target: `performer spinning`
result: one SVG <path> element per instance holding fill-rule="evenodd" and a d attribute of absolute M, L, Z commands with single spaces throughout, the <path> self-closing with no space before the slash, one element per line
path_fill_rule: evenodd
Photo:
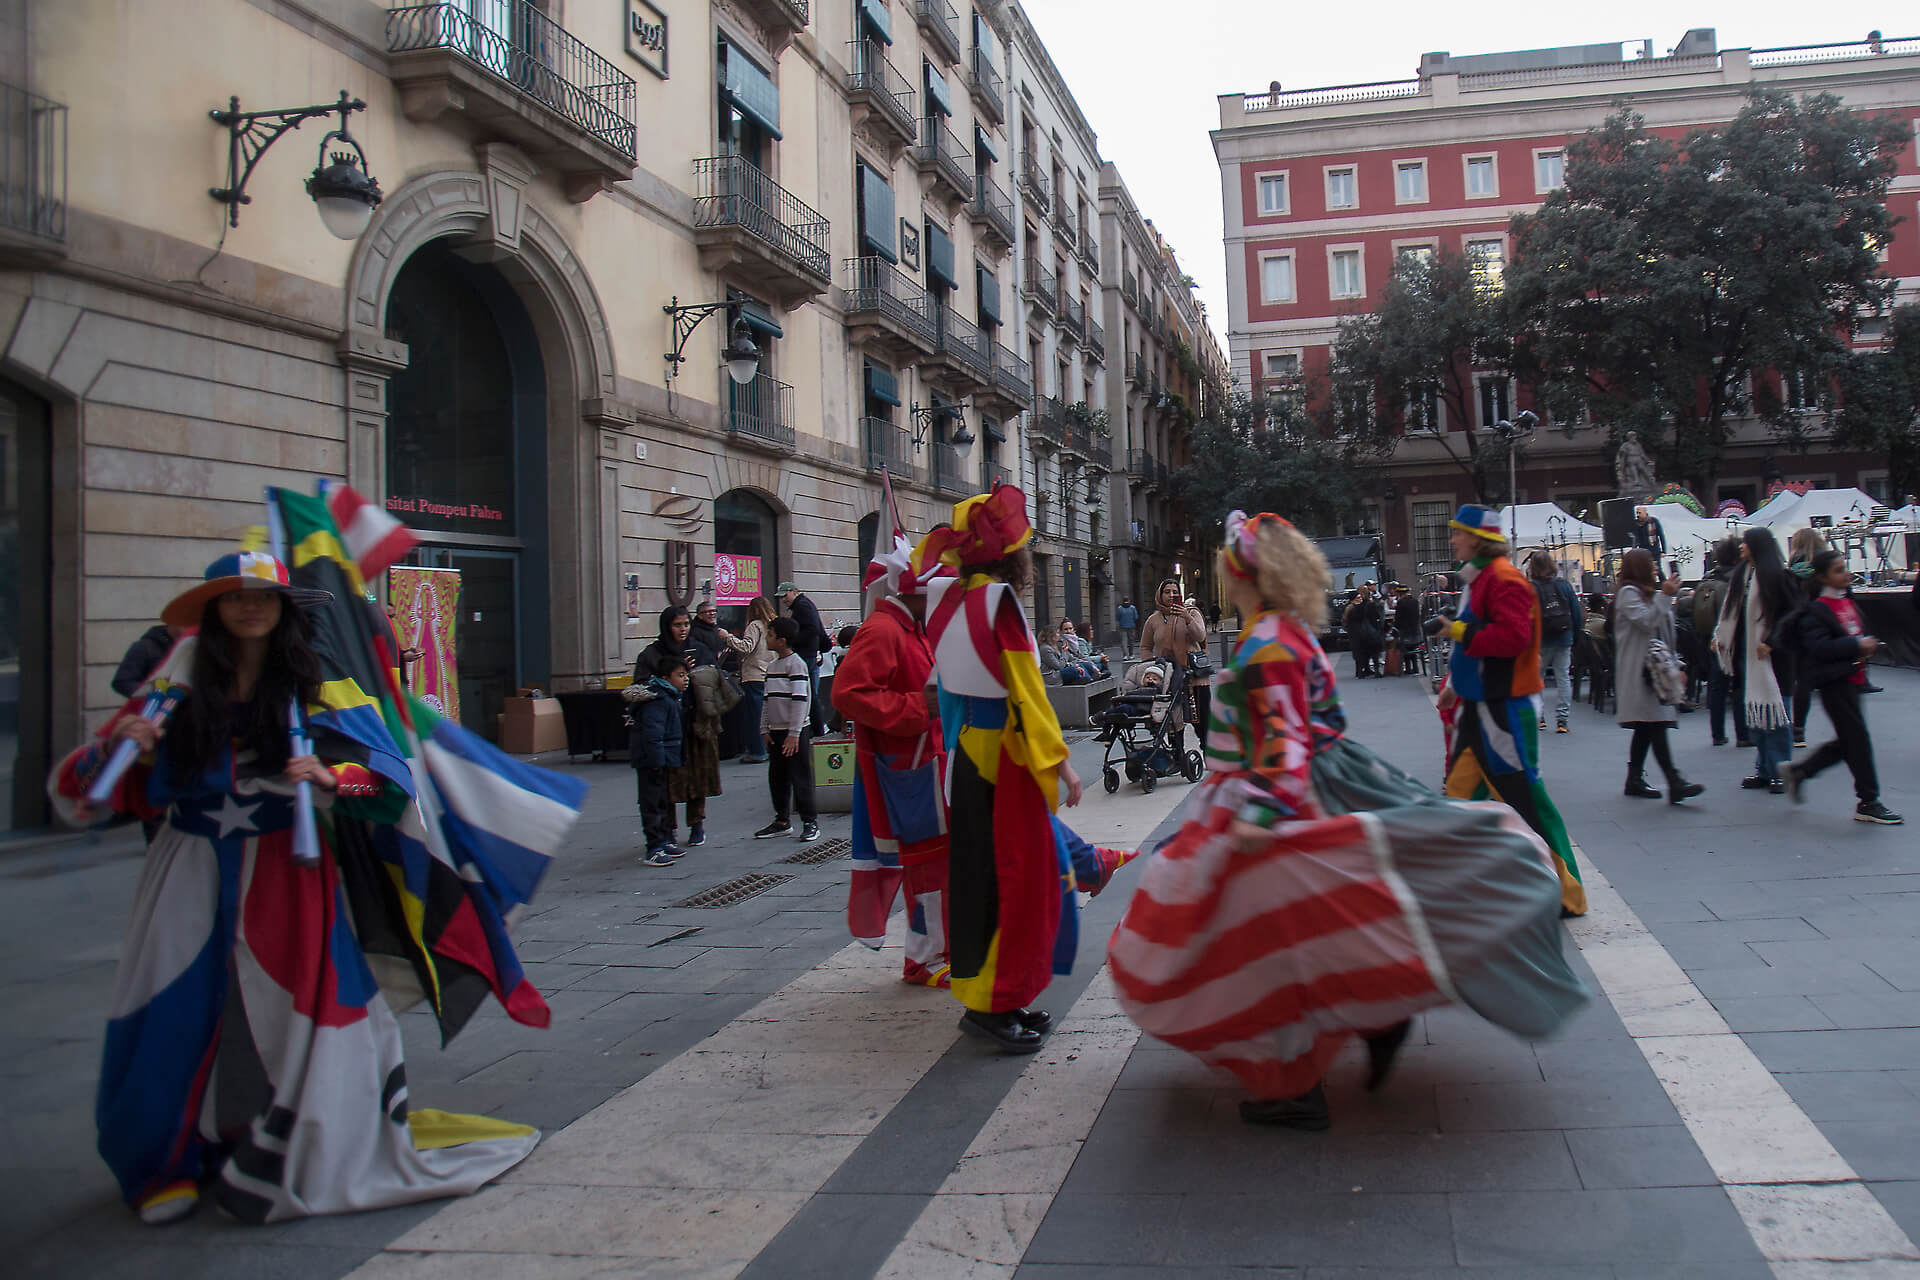
<path fill-rule="evenodd" d="M 156 1224 L 182 1219 L 196 1208 L 203 1184 L 232 1215 L 250 1223 L 385 1206 L 471 1192 L 530 1153 L 538 1131 L 492 1119 L 409 1110 L 400 1027 L 382 989 L 405 989 L 409 966 L 370 968 L 363 938 L 413 939 L 393 882 L 369 845 L 416 816 L 408 808 L 407 767 L 377 727 L 364 739 L 348 726 L 356 715 L 381 724 L 363 697 L 333 706 L 302 606 L 324 607 L 327 593 L 294 591 L 285 565 L 270 555 L 246 551 L 214 561 L 202 583 L 168 604 L 162 621 L 199 632 L 183 642 L 160 675 L 189 689 L 165 729 L 127 709 L 56 768 L 48 787 L 58 812 L 71 823 L 95 818 L 84 795 L 120 740 L 135 742 L 142 756 L 112 790 L 111 809 L 161 823 L 147 853 L 117 974 L 96 1103 L 99 1150 L 144 1221 Z M 293 858 L 296 784 L 303 781 L 327 815 L 319 862 L 300 866 Z M 294 698 L 310 711 L 344 711 L 337 731 L 313 724 L 314 754 L 291 754 L 288 711 Z M 546 1006 L 526 987 L 509 1012 L 545 1026 Z M 489 946 L 469 918 L 460 953 L 476 967 Z"/>
<path fill-rule="evenodd" d="M 1559 874 L 1563 915 L 1583 916 L 1588 906 L 1564 823 L 1539 774 L 1540 694 L 1544 687 L 1540 664 L 1542 624 L 1537 597 L 1526 575 L 1511 563 L 1498 511 L 1464 504 L 1450 523 L 1452 548 L 1467 584 L 1458 616 L 1443 629 L 1453 643 L 1447 687 L 1440 694 L 1441 712 L 1454 712 L 1454 730 L 1445 789 L 1448 796 L 1464 799 L 1498 799 L 1513 807 L 1553 850 Z"/>
<path fill-rule="evenodd" d="M 1027 1007 L 1045 988 L 1060 961 L 1054 954 L 1064 915 L 1076 909 L 1073 873 L 1050 820 L 1062 783 L 1067 806 L 1077 805 L 1083 792 L 1041 680 L 1034 636 L 1016 595 L 1032 583 L 1031 528 L 1020 489 L 1002 483 L 955 506 L 951 528 L 936 529 L 920 546 L 923 563 L 938 558 L 964 575 L 927 584 L 926 628 L 934 653 L 950 767 L 948 777 L 951 823 L 948 917 L 953 992 L 967 1008 L 961 1028 L 1018 1054 L 1036 1051 L 1051 1025 L 1050 1015 Z"/>
<path fill-rule="evenodd" d="M 945 901 L 948 873 L 945 799 L 936 786 L 914 786 L 944 776 L 946 745 L 931 679 L 934 662 L 925 627 L 924 581 L 905 536 L 896 531 L 892 548 L 871 561 L 864 580 L 871 611 L 836 668 L 832 692 L 834 706 L 853 726 L 856 760 L 853 802 L 853 869 L 847 915 L 852 936 L 878 950 L 896 897 L 904 889 L 908 919 L 903 982 L 943 988 L 949 986 Z M 890 809 L 914 826 L 917 840 L 898 831 Z M 928 572 L 948 576 L 952 571 L 936 562 Z"/>
<path fill-rule="evenodd" d="M 1547 1035 L 1586 998 L 1561 955 L 1557 880 L 1549 851 L 1505 806 L 1446 801 L 1348 738 L 1331 663 L 1314 638 L 1324 618 L 1329 572 L 1318 549 L 1279 516 L 1230 514 L 1216 576 L 1245 623 L 1229 670 L 1216 686 L 1207 749 L 1210 776 L 1193 798 L 1193 817 L 1151 859 L 1108 950 L 1121 1007 L 1143 1030 L 1235 1075 L 1253 1097 L 1239 1104 L 1243 1120 L 1318 1131 L 1331 1123 L 1321 1078 L 1352 1035 L 1365 1037 L 1371 1061 L 1370 1090 L 1382 1084 L 1418 1010 L 1456 1000 L 1524 1037 Z"/>

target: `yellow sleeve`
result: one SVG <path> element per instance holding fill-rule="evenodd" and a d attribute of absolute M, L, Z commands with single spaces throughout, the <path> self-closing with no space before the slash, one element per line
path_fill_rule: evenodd
<path fill-rule="evenodd" d="M 1058 771 L 1068 754 L 1057 717 L 1048 699 L 1035 654 L 1030 651 L 1003 650 L 1001 657 L 1003 682 L 1008 692 L 1008 719 L 1002 743 L 1009 759 L 1032 774 L 1051 811 L 1058 807 Z"/>

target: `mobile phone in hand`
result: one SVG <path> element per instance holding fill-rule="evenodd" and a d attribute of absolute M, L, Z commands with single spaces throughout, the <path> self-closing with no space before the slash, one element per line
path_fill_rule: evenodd
<path fill-rule="evenodd" d="M 1678 577 L 1680 572 L 1677 559 L 1670 559 L 1668 565 L 1669 577 Z"/>

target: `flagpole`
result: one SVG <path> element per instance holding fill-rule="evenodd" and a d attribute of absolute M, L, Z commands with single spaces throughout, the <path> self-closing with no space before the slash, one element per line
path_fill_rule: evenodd
<path fill-rule="evenodd" d="M 297 865 L 318 866 L 320 858 L 311 784 L 302 778 L 295 785 L 293 844 L 292 856 Z M 265 492 L 270 548 L 275 558 L 285 565 L 291 578 L 292 567 L 287 558 L 284 521 L 275 498 L 275 489 L 269 486 Z M 303 713 L 298 693 L 290 697 L 288 713 L 290 750 L 293 757 L 311 756 L 313 747 L 305 732 Z"/>

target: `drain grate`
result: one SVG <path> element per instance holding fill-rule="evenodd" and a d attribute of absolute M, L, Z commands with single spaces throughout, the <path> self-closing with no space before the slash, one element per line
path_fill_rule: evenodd
<path fill-rule="evenodd" d="M 836 838 L 824 841 L 810 848 L 780 860 L 784 864 L 820 865 L 851 854 L 851 840 L 846 838 Z"/>
<path fill-rule="evenodd" d="M 673 904 L 675 908 L 698 909 L 727 907 L 751 898 L 793 878 L 790 874 L 753 873 L 724 882 Z"/>

